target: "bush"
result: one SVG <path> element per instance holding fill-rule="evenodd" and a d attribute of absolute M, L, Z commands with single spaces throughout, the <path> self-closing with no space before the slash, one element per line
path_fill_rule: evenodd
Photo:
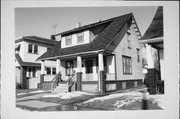
<path fill-rule="evenodd" d="M 16 89 L 22 89 L 22 84 L 21 84 L 17 82 L 16 83 Z"/>

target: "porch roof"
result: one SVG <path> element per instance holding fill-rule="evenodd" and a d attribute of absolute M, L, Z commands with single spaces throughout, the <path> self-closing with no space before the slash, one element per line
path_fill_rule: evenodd
<path fill-rule="evenodd" d="M 120 32 L 122 28 L 125 24 L 133 15 L 134 14 L 131 13 L 121 16 L 109 19 L 108 23 L 109 22 L 110 22 L 108 26 L 102 31 L 101 32 L 93 41 L 87 44 L 79 45 L 71 47 L 65 48 L 61 48 L 61 47 L 58 43 L 54 48 L 50 49 L 38 58 L 38 60 L 48 59 L 53 58 L 61 57 L 69 55 L 85 53 L 92 52 L 105 51 L 106 49 L 109 45 L 114 39 L 113 39 L 116 35 L 116 34 Z"/>
<path fill-rule="evenodd" d="M 37 67 L 41 67 L 41 64 L 39 63 L 27 62 L 23 62 L 23 61 L 20 56 L 19 54 L 15 54 L 15 57 L 17 61 L 18 61 L 21 66 L 28 66 Z"/>

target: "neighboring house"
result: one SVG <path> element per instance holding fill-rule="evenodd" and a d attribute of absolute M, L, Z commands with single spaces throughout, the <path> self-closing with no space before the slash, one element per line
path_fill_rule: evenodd
<path fill-rule="evenodd" d="M 47 49 L 51 48 L 57 44 L 59 42 L 52 40 L 43 38 L 35 36 L 24 36 L 26 37 L 22 37 L 22 38 L 15 41 L 15 66 L 16 76 L 15 76 L 17 84 L 18 84 L 24 89 L 38 88 L 38 83 L 40 83 L 40 74 L 41 66 L 40 62 L 36 61 L 37 58 L 47 51 Z M 55 74 L 56 67 L 56 63 L 52 61 L 46 61 L 47 68 L 46 66 L 47 71 L 46 74 L 52 75 L 50 74 Z"/>
<path fill-rule="evenodd" d="M 150 25 L 145 33 L 143 37 L 142 37 L 140 42 L 143 43 L 146 49 L 147 55 L 147 65 L 148 71 L 147 78 L 147 82 L 146 82 L 150 89 L 149 88 L 151 94 L 157 93 L 157 91 L 162 92 L 163 94 L 164 90 L 163 86 L 164 84 L 164 48 L 163 41 L 164 43 L 163 30 L 163 7 L 158 7 L 158 8 L 152 21 Z M 161 85 L 161 89 L 158 88 L 158 85 Z M 152 55 L 155 54 L 156 52 L 156 55 Z M 158 60 L 155 60 L 156 59 Z"/>
<path fill-rule="evenodd" d="M 63 80 L 58 88 L 67 82 L 69 91 L 74 90 L 80 90 L 90 92 L 99 92 L 102 94 L 106 92 L 114 91 L 137 87 L 142 86 L 144 76 L 142 73 L 142 61 L 140 52 L 141 46 L 138 40 L 142 37 L 140 33 L 134 17 L 132 13 L 117 17 L 91 24 L 83 26 L 79 26 L 71 30 L 60 33 L 55 35 L 55 37 L 61 37 L 61 44 L 56 45 L 53 49 L 51 49 L 38 58 L 41 62 L 41 85 L 43 89 L 54 89 L 57 84 L 52 82 L 57 80 L 54 78 L 48 79 L 47 76 L 44 76 L 44 71 L 45 67 L 44 62 L 47 60 L 56 60 L 57 66 L 56 64 L 57 73 L 61 73 L 61 79 Z M 47 82 L 52 79 L 54 81 Z"/>

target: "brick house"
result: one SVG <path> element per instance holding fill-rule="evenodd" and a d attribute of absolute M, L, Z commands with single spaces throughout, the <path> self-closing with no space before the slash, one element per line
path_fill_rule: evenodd
<path fill-rule="evenodd" d="M 48 90 L 55 90 L 58 88 L 60 92 L 60 90 L 69 91 L 78 90 L 90 92 L 97 92 L 101 94 L 108 92 L 127 89 L 142 86 L 144 76 L 142 73 L 142 62 L 140 50 L 141 50 L 141 46 L 138 39 L 140 39 L 141 35 L 133 14 L 129 13 L 124 15 L 98 22 L 83 26 L 79 24 L 76 28 L 54 35 L 57 39 L 57 37 L 61 39 L 59 44 L 57 44 L 54 48 L 49 50 L 37 59 L 41 62 L 41 88 Z M 45 68 L 44 62 L 48 60 L 56 60 L 57 75 L 55 75 L 50 79 L 44 74 Z M 62 81 L 57 81 L 59 77 Z"/>
<path fill-rule="evenodd" d="M 40 77 L 41 65 L 39 61 L 36 61 L 37 58 L 47 51 L 47 49 L 52 48 L 56 43 L 57 45 L 57 41 L 52 40 L 39 37 L 35 36 L 25 36 L 21 38 L 16 40 L 15 43 L 15 77 L 16 81 L 23 89 L 27 89 L 38 88 L 38 83 L 40 83 Z M 51 75 L 55 74 L 56 67 L 56 63 L 53 61 L 46 61 L 46 69 L 49 71 L 45 71 L 47 75 Z"/>

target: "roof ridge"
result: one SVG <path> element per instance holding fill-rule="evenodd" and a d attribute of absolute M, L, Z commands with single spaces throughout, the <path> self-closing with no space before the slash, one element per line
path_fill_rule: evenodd
<path fill-rule="evenodd" d="M 100 24 L 103 24 L 108 22 L 112 22 L 115 19 L 119 18 L 119 17 L 123 17 L 127 15 L 129 15 L 132 14 L 132 12 L 120 16 L 117 16 L 112 18 L 104 19 L 106 20 L 98 21 L 98 22 L 94 22 L 94 23 L 87 24 L 78 28 L 74 28 L 74 29 L 66 30 L 66 31 L 57 34 L 55 34 L 56 37 L 57 35 L 66 34 L 67 32 L 72 32 L 76 30 L 80 30 L 86 27 L 90 28 L 90 27 L 93 27 L 93 26 L 100 25 Z M 89 26 L 89 27 L 88 27 Z"/>

